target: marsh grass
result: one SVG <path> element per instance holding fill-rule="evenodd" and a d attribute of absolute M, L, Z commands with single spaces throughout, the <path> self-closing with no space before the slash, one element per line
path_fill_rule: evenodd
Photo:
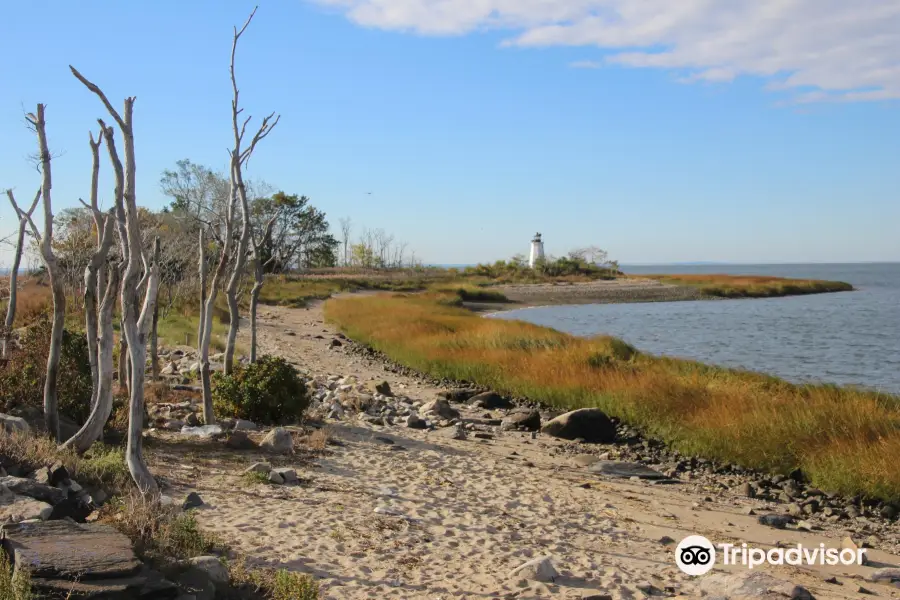
<path fill-rule="evenodd" d="M 676 285 L 684 285 L 699 288 L 705 295 L 728 298 L 776 297 L 845 291 L 853 291 L 853 286 L 845 282 L 806 279 L 797 279 L 762 276 L 713 274 L 680 274 L 676 275 L 641 275 L 642 278 L 649 278 Z"/>
<path fill-rule="evenodd" d="M 900 471 L 892 464 L 900 452 L 900 401 L 895 397 L 865 390 L 827 385 L 794 385 L 769 376 L 642 354 L 621 340 L 604 336 L 584 339 L 523 322 L 481 318 L 466 310 L 440 303 L 438 295 L 379 296 L 334 298 L 325 305 L 326 316 L 352 338 L 378 349 L 397 361 L 437 377 L 472 381 L 508 394 L 526 397 L 563 408 L 599 407 L 686 453 L 763 470 L 784 473 L 800 467 L 818 487 L 839 492 L 888 499 L 900 498 Z"/>

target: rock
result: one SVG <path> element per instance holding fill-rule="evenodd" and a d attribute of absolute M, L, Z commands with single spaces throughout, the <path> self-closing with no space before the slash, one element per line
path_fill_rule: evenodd
<path fill-rule="evenodd" d="M 299 480 L 295 470 L 290 468 L 282 467 L 284 468 L 275 468 L 272 472 L 279 474 L 282 478 L 284 483 L 287 484 L 297 483 Z"/>
<path fill-rule="evenodd" d="M 221 426 L 217 424 L 207 425 L 192 427 L 185 425 L 181 430 L 181 434 L 198 437 L 210 437 L 223 434 L 223 430 Z"/>
<path fill-rule="evenodd" d="M 614 478 L 624 478 L 626 479 L 635 478 L 647 480 L 661 480 L 668 479 L 664 474 L 638 463 L 611 461 L 600 461 L 587 468 L 590 472 Z"/>
<path fill-rule="evenodd" d="M 890 583 L 900 581 L 900 568 L 881 568 L 873 571 L 869 576 L 869 580 L 873 582 L 886 581 Z"/>
<path fill-rule="evenodd" d="M 792 523 L 795 521 L 794 517 L 788 515 L 766 514 L 758 517 L 758 523 L 762 525 L 769 526 L 778 529 L 784 529 L 787 525 Z"/>
<path fill-rule="evenodd" d="M 802 507 L 795 503 L 792 503 L 786 506 L 786 512 L 790 515 L 794 517 L 798 517 L 803 515 Z"/>
<path fill-rule="evenodd" d="M 438 398 L 423 405 L 421 409 L 423 413 L 431 412 L 444 419 L 454 419 L 459 418 L 460 415 L 458 411 L 452 408 L 447 400 L 443 398 Z"/>
<path fill-rule="evenodd" d="M 290 433 L 285 429 L 281 427 L 275 427 L 268 433 L 260 444 L 260 448 L 269 451 L 282 454 L 291 452 L 293 449 L 293 439 Z"/>
<path fill-rule="evenodd" d="M 63 502 L 67 497 L 66 492 L 46 484 L 39 483 L 30 479 L 11 476 L 0 477 L 0 486 L 5 486 L 9 491 L 21 496 L 26 496 L 53 505 Z"/>
<path fill-rule="evenodd" d="M 750 572 L 730 573 L 713 572 L 702 578 L 699 584 L 700 590 L 711 596 L 722 598 L 757 598 L 784 597 L 784 594 L 771 595 L 770 591 L 780 589 L 791 589 L 785 587 L 791 584 L 783 580 L 778 579 L 762 571 L 754 571 Z"/>
<path fill-rule="evenodd" d="M 32 578 L 53 579 L 105 579 L 129 577 L 138 573 L 143 565 L 135 558 L 130 539 L 110 526 L 98 524 L 81 524 L 61 520 L 40 523 L 18 524 L 8 524 L 1 527 L 3 548 L 12 556 L 14 565 L 28 565 Z"/>
<path fill-rule="evenodd" d="M 199 507 L 204 505 L 204 501 L 198 493 L 194 492 L 190 492 L 186 497 L 182 504 L 182 509 L 187 510 Z"/>
<path fill-rule="evenodd" d="M 206 573 L 215 584 L 224 586 L 229 583 L 229 574 L 227 569 L 220 559 L 215 556 L 198 556 L 187 561 L 194 567 Z"/>
<path fill-rule="evenodd" d="M 889 520 L 893 520 L 897 518 L 898 512 L 897 508 L 889 504 L 885 504 L 880 510 L 879 512 L 882 517 Z"/>
<path fill-rule="evenodd" d="M 30 477 L 34 481 L 41 484 L 49 485 L 50 479 L 50 475 L 48 467 L 41 467 L 34 472 Z"/>
<path fill-rule="evenodd" d="M 201 568 L 191 566 L 187 569 L 178 575 L 175 579 L 181 589 L 191 594 L 197 600 L 213 600 L 216 596 L 216 585 L 209 574 Z"/>
<path fill-rule="evenodd" d="M 857 553 L 860 549 L 860 547 L 851 537 L 847 536 L 842 539 L 842 549 L 850 549 Z M 861 556 L 862 560 L 861 561 L 864 566 L 870 561 L 864 551 Z"/>
<path fill-rule="evenodd" d="M 752 483 L 746 482 L 741 485 L 737 488 L 737 492 L 739 495 L 751 498 L 756 498 L 756 488 Z"/>
<path fill-rule="evenodd" d="M 259 428 L 256 424 L 251 421 L 242 419 L 236 419 L 233 430 L 238 431 L 255 431 Z"/>
<path fill-rule="evenodd" d="M 200 425 L 200 421 L 195 413 L 191 412 L 186 416 L 185 420 L 185 424 L 190 427 L 196 427 Z"/>
<path fill-rule="evenodd" d="M 467 433 L 465 428 L 462 423 L 458 423 L 455 427 L 444 429 L 441 433 L 442 435 L 451 439 L 458 440 L 467 440 Z"/>
<path fill-rule="evenodd" d="M 427 428 L 427 424 L 425 420 L 421 419 L 415 412 L 411 412 L 405 419 L 405 423 L 408 428 L 417 429 L 423 429 Z"/>
<path fill-rule="evenodd" d="M 791 600 L 815 600 L 815 598 L 807 589 L 802 586 L 796 585 L 790 591 L 789 596 Z"/>
<path fill-rule="evenodd" d="M 507 431 L 514 430 L 536 431 L 540 429 L 541 425 L 540 413 L 536 410 L 530 409 L 525 409 L 509 413 L 502 421 L 500 428 Z"/>
<path fill-rule="evenodd" d="M 231 432 L 225 442 L 226 446 L 233 449 L 245 450 L 256 449 L 257 447 L 256 443 L 251 439 L 245 431 L 237 430 Z"/>
<path fill-rule="evenodd" d="M 268 481 L 273 484 L 280 485 L 285 483 L 283 476 L 279 472 L 272 470 L 268 475 Z"/>
<path fill-rule="evenodd" d="M 31 429 L 27 422 L 24 418 L 1 413 L 0 414 L 0 427 L 5 433 L 10 434 L 16 433 L 23 434 L 30 434 Z"/>
<path fill-rule="evenodd" d="M 571 440 L 582 438 L 589 443 L 610 443 L 616 440 L 616 427 L 606 414 L 595 408 L 585 408 L 569 412 L 552 419 L 541 428 L 542 433 L 556 437 Z"/>
<path fill-rule="evenodd" d="M 512 408 L 514 406 L 511 401 L 492 391 L 488 391 L 476 395 L 470 398 L 468 402 L 470 405 L 480 407 L 488 410 Z"/>
<path fill-rule="evenodd" d="M 512 570 L 509 574 L 508 579 L 525 579 L 542 582 L 553 582 L 559 575 L 552 562 L 552 556 L 542 556 L 527 562 Z"/>
<path fill-rule="evenodd" d="M 49 469 L 49 484 L 55 486 L 68 483 L 70 479 L 70 475 L 67 469 L 61 461 L 56 461 Z"/>
<path fill-rule="evenodd" d="M 175 361 L 171 361 L 159 372 L 163 375 L 173 375 L 178 374 L 178 365 Z"/>
<path fill-rule="evenodd" d="M 163 424 L 161 428 L 170 431 L 179 431 L 185 426 L 185 422 L 180 420 L 166 420 Z"/>
<path fill-rule="evenodd" d="M 387 381 L 383 381 L 375 386 L 375 390 L 382 395 L 392 397 L 393 393 L 388 382 Z"/>
<path fill-rule="evenodd" d="M 36 519 L 42 521 L 47 520 L 52 513 L 53 507 L 48 503 L 25 496 L 16 495 L 4 486 L 0 486 L 0 522 L 11 522 L 15 523 L 20 521 Z"/>
<path fill-rule="evenodd" d="M 273 468 L 271 464 L 263 462 L 257 462 L 252 465 L 243 471 L 246 473 L 254 473 L 252 472 L 261 473 L 269 473 Z"/>
<path fill-rule="evenodd" d="M 455 388 L 453 389 L 439 392 L 438 395 L 452 402 L 465 402 L 477 394 L 478 394 L 478 390 L 467 388 Z"/>
<path fill-rule="evenodd" d="M 336 339 L 332 339 L 330 343 L 330 347 L 333 348 L 340 347 L 343 345 L 340 341 Z"/>

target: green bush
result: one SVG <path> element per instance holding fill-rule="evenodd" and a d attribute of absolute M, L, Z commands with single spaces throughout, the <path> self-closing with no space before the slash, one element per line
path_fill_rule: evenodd
<path fill-rule="evenodd" d="M 217 372 L 213 377 L 213 397 L 216 413 L 222 416 L 246 419 L 262 424 L 276 424 L 297 420 L 310 404 L 306 388 L 294 367 L 282 358 L 265 355 L 253 364 L 236 366 L 234 371 L 229 377 Z"/>
<path fill-rule="evenodd" d="M 8 361 L 4 364 L 0 361 L 0 388 L 3 392 L 0 402 L 3 413 L 15 407 L 31 406 L 43 409 L 43 392 L 52 325 L 50 318 L 45 315 L 31 326 L 21 341 L 21 347 L 10 352 Z M 59 412 L 82 424 L 87 418 L 91 409 L 92 380 L 86 340 L 83 334 L 64 330 L 58 378 L 58 394 Z"/>
<path fill-rule="evenodd" d="M 282 569 L 277 571 L 272 582 L 271 597 L 275 600 L 317 600 L 319 597 L 319 586 L 311 576 Z"/>

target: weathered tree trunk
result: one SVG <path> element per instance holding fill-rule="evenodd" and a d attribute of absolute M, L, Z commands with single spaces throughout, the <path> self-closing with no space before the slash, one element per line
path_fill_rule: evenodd
<path fill-rule="evenodd" d="M 265 230 L 262 240 L 258 243 L 254 234 L 250 237 L 253 247 L 253 253 L 254 275 L 255 281 L 250 296 L 250 315 L 251 337 L 250 362 L 255 363 L 257 359 L 257 309 L 259 296 L 264 283 L 264 269 L 265 265 L 262 261 L 262 249 L 266 244 L 271 236 L 273 227 L 280 214 L 280 209 L 270 220 L 267 224 Z"/>
<path fill-rule="evenodd" d="M 228 257 L 231 251 L 231 246 L 233 215 L 235 200 L 233 195 L 229 202 L 226 213 L 224 239 L 219 259 L 211 281 L 205 303 L 201 310 L 202 323 L 201 332 L 201 341 L 199 347 L 199 356 L 203 402 L 203 411 L 204 423 L 208 425 L 215 423 L 211 391 L 211 379 L 209 361 L 209 350 L 212 332 L 212 321 L 217 293 L 228 264 Z"/>
<path fill-rule="evenodd" d="M 44 231 L 39 235 L 32 222 L 33 232 L 36 238 L 40 240 L 40 250 L 50 280 L 53 302 L 53 314 L 50 345 L 48 355 L 43 403 L 46 428 L 52 439 L 58 441 L 59 437 L 58 393 L 58 375 L 65 316 L 66 299 L 62 275 L 52 248 L 53 230 L 53 217 L 51 197 L 52 178 L 51 171 L 51 160 L 46 133 L 45 108 L 44 104 L 37 104 L 37 115 L 29 115 L 29 120 L 37 133 L 39 148 L 39 157 L 42 175 L 42 189 L 44 220 Z"/>
<path fill-rule="evenodd" d="M 158 302 L 154 305 L 154 309 L 152 317 L 152 323 L 150 332 L 151 374 L 151 379 L 156 382 L 159 378 L 158 340 L 158 328 L 159 304 Z"/>
<path fill-rule="evenodd" d="M 199 242 L 198 246 L 199 252 L 199 263 L 198 267 L 200 283 L 200 314 L 197 339 L 198 357 L 203 343 L 203 333 L 205 325 L 205 306 L 207 294 L 207 288 L 208 268 L 206 260 L 204 232 L 202 226 L 199 231 Z"/>
<path fill-rule="evenodd" d="M 118 377 L 118 385 L 122 394 L 128 394 L 129 388 L 128 349 L 124 333 L 120 333 L 120 337 L 118 347 L 118 365 L 117 369 Z M 124 324 L 120 319 L 120 332 L 124 332 Z"/>
<path fill-rule="evenodd" d="M 98 322 L 98 390 L 96 394 L 96 401 L 87 420 L 80 430 L 62 446 L 72 448 L 80 454 L 88 450 L 94 442 L 102 436 L 103 430 L 110 416 L 113 406 L 112 388 L 113 384 L 113 351 L 114 345 L 112 318 L 119 281 L 119 268 L 114 265 L 110 267 L 104 295 L 100 306 Z"/>
<path fill-rule="evenodd" d="M 32 215 L 41 197 L 41 189 L 36 193 L 33 203 L 28 211 L 22 211 L 17 204 L 12 189 L 5 191 L 15 213 L 19 218 L 19 223 L 13 261 L 9 279 L 10 292 L 3 332 L 3 338 L 0 342 L 1 347 L 0 352 L 0 357 L 6 358 L 8 343 L 15 317 L 17 298 L 17 278 L 24 246 L 24 237 Z"/>
<path fill-rule="evenodd" d="M 124 211 L 117 208 L 117 213 L 125 215 L 124 232 L 128 257 L 121 289 L 121 300 L 123 333 L 128 345 L 131 374 L 129 384 L 130 400 L 126 463 L 134 481 L 143 495 L 157 495 L 158 486 L 147 466 L 142 453 L 142 432 L 144 409 L 144 385 L 146 362 L 146 343 L 159 286 L 159 237 L 155 243 L 153 262 L 147 265 L 142 246 L 136 200 L 136 171 L 133 120 L 134 97 L 125 98 L 123 116 L 115 110 L 100 89 L 81 75 L 74 67 L 70 67 L 73 73 L 86 87 L 100 98 L 108 111 L 118 124 L 124 139 L 124 168 L 118 158 L 113 139 L 113 129 L 101 122 L 116 176 L 116 199 L 118 205 L 124 205 Z M 145 283 L 146 287 L 143 304 L 139 312 L 137 292 Z"/>
<path fill-rule="evenodd" d="M 242 228 L 234 263 L 234 269 L 231 275 L 226 292 L 230 316 L 230 325 L 225 354 L 224 369 L 226 374 L 232 373 L 233 359 L 240 318 L 237 297 L 237 288 L 245 266 L 247 250 L 251 235 L 250 209 L 242 173 L 243 166 L 250 158 L 258 142 L 267 136 L 280 120 L 280 116 L 272 120 L 274 112 L 263 119 L 259 128 L 247 147 L 242 150 L 242 144 L 247 125 L 250 120 L 250 116 L 239 125 L 238 116 L 242 110 L 239 106 L 239 91 L 236 80 L 235 69 L 235 57 L 238 40 L 249 25 L 256 12 L 255 8 L 241 29 L 234 32 L 230 69 L 233 94 L 232 103 L 232 125 L 234 140 L 231 163 L 231 183 L 232 195 L 240 199 L 242 214 Z"/>

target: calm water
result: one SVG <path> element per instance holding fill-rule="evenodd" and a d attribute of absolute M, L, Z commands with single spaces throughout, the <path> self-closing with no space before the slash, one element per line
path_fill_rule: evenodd
<path fill-rule="evenodd" d="M 859 385 L 900 394 L 900 264 L 800 264 L 796 265 L 727 265 L 622 267 L 627 273 L 708 273 L 753 274 L 847 281 L 859 291 L 785 298 L 606 305 L 555 306 L 511 311 L 497 317 L 524 320 L 582 336 L 609 334 L 624 339 L 645 352 L 694 359 L 709 363 L 764 372 L 799 382 L 809 381 Z"/>

